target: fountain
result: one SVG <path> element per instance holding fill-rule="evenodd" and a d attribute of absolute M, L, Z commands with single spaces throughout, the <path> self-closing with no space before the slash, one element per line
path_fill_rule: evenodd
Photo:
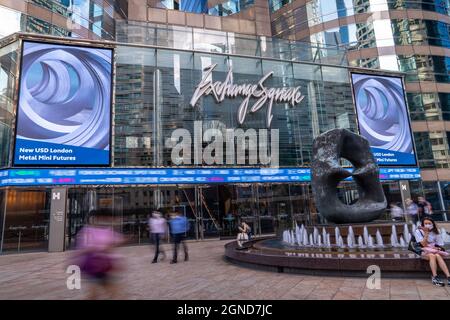
<path fill-rule="evenodd" d="M 301 227 L 295 226 L 294 230 L 287 230 L 283 231 L 282 236 L 283 243 L 299 247 L 311 247 L 358 248 L 362 249 L 367 248 L 387 248 L 384 243 L 383 237 L 378 227 L 375 233 L 375 239 L 369 232 L 367 226 L 363 226 L 363 235 L 359 235 L 356 239 L 352 226 L 348 226 L 348 231 L 345 242 L 340 230 L 339 227 L 335 227 L 334 231 L 335 235 L 335 245 L 331 244 L 330 234 L 323 226 L 321 235 L 318 228 L 315 226 L 310 234 L 302 223 Z M 395 225 L 391 226 L 390 243 L 392 248 L 401 247 L 406 247 L 412 237 L 407 224 L 403 224 L 403 233 L 399 238 L 396 231 Z M 450 242 L 450 237 L 444 228 L 440 229 L 444 242 Z"/>
<path fill-rule="evenodd" d="M 349 248 L 353 248 L 354 244 L 354 242 L 350 234 L 347 236 L 347 244 Z"/>
<path fill-rule="evenodd" d="M 373 238 L 370 234 L 368 238 L 368 242 L 367 246 L 368 248 L 372 248 L 374 247 Z"/>
<path fill-rule="evenodd" d="M 402 235 L 400 238 L 400 239 L 399 243 L 400 247 L 406 247 L 407 245 L 407 244 L 404 239 Z"/>
<path fill-rule="evenodd" d="M 340 237 L 340 231 L 338 227 L 335 227 L 335 237 L 336 245 L 339 246 L 339 241 L 338 241 Z"/>
<path fill-rule="evenodd" d="M 341 235 L 340 234 L 337 242 L 338 243 L 338 247 L 342 248 L 344 247 L 344 243 L 343 239 Z"/>
<path fill-rule="evenodd" d="M 376 221 L 386 209 L 387 204 L 379 178 L 379 171 L 368 141 L 364 138 L 344 129 L 332 129 L 314 138 L 311 168 L 311 184 L 316 207 L 322 217 L 326 219 L 327 224 L 309 227 L 294 225 L 292 229 L 282 232 L 282 241 L 278 237 L 256 238 L 241 246 L 235 241 L 228 243 L 225 247 L 225 255 L 232 260 L 274 267 L 281 273 L 284 268 L 291 269 L 326 270 L 328 274 L 332 271 L 345 272 L 358 271 L 362 276 L 367 277 L 367 266 L 377 265 L 385 272 L 423 271 L 429 273 L 426 269 L 427 263 L 407 248 L 411 235 L 408 224 Z M 337 196 L 338 183 L 347 178 L 353 178 L 360 192 L 358 201 L 345 205 Z M 349 171 L 341 166 L 340 158 L 348 159 L 354 166 L 354 171 Z M 442 232 L 444 241 L 449 242 L 450 238 L 446 232 Z M 410 229 L 413 234 L 420 224 L 419 222 Z M 321 237 L 318 231 L 322 226 Z M 399 236 L 397 230 L 402 230 Z M 356 242 L 354 234 L 358 235 Z"/>
<path fill-rule="evenodd" d="M 368 231 L 367 226 L 364 226 L 363 231 L 363 237 L 365 245 L 369 244 L 368 243 L 369 235 Z"/>
<path fill-rule="evenodd" d="M 274 259 L 269 265 L 281 265 L 288 268 L 336 270 L 354 270 L 353 264 L 360 267 L 374 264 L 378 265 L 388 272 L 394 272 L 417 271 L 418 266 L 423 266 L 416 255 L 407 249 L 410 239 L 418 226 L 401 223 L 383 223 L 383 224 L 339 226 L 306 227 L 302 224 L 300 225 L 294 224 L 293 229 L 282 231 L 280 240 L 273 238 L 248 241 L 259 253 L 270 252 L 263 259 Z M 447 246 L 450 241 L 450 236 L 444 228 L 440 228 L 440 233 Z M 295 262 L 290 260 L 284 263 L 283 257 L 296 258 Z M 245 250 L 245 245 L 240 245 L 237 250 Z M 399 259 L 399 263 L 391 261 Z M 397 233 L 397 229 L 402 231 Z"/>
<path fill-rule="evenodd" d="M 305 246 L 307 246 L 309 244 L 308 241 L 308 234 L 306 230 L 303 230 L 302 234 L 303 238 L 302 244 Z"/>
<path fill-rule="evenodd" d="M 353 248 L 353 244 L 354 246 L 356 242 L 354 232 L 352 226 L 349 226 L 348 231 L 347 241 L 349 242 L 350 241 L 352 245 Z"/>
<path fill-rule="evenodd" d="M 396 230 L 395 225 L 392 225 L 392 230 L 390 238 L 392 248 L 393 247 L 397 247 L 399 246 L 397 234 Z"/>
<path fill-rule="evenodd" d="M 403 229 L 403 235 L 404 239 L 408 244 L 411 239 L 411 235 L 409 231 L 408 225 L 405 222 Z"/>
<path fill-rule="evenodd" d="M 316 243 L 318 247 L 321 247 L 322 245 L 322 239 L 321 235 L 318 235 L 317 239 L 317 243 Z"/>
<path fill-rule="evenodd" d="M 383 240 L 380 232 L 379 229 L 377 229 L 376 234 L 376 240 L 377 246 L 383 248 L 384 246 Z"/>
<path fill-rule="evenodd" d="M 314 243 L 317 243 L 318 241 L 319 232 L 317 228 L 318 227 L 314 227 L 313 232 L 313 239 Z"/>
<path fill-rule="evenodd" d="M 362 249 L 367 248 L 386 248 L 382 235 L 379 229 L 377 227 L 375 234 L 375 241 L 369 232 L 367 226 L 363 226 L 362 235 L 356 237 L 352 226 L 348 226 L 348 231 L 345 242 L 339 227 L 334 227 L 335 240 L 335 244 L 331 245 L 331 236 L 324 226 L 320 233 L 318 228 L 315 226 L 310 234 L 303 224 L 299 227 L 296 223 L 294 228 L 291 230 L 284 230 L 282 233 L 282 242 L 292 246 L 302 247 L 307 246 L 313 247 L 340 248 L 358 248 Z M 403 247 L 407 247 L 412 235 L 417 228 L 416 225 L 412 225 L 412 232 L 409 231 L 408 224 L 403 224 L 403 234 L 398 238 L 395 225 L 391 225 L 390 244 L 391 248 Z M 450 237 L 445 228 L 440 228 L 440 232 L 443 239 L 444 243 L 450 243 Z"/>
<path fill-rule="evenodd" d="M 359 236 L 358 239 L 358 247 L 361 248 L 365 248 L 365 247 L 362 236 Z"/>

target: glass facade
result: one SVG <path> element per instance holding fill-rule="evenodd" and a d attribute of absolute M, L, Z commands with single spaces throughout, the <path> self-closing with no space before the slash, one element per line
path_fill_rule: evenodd
<path fill-rule="evenodd" d="M 38 16 L 30 15 L 25 12 L 20 12 L 6 7 L 0 6 L 0 17 L 9 22 L 0 25 L 0 38 L 19 31 L 42 34 L 46 34 L 64 37 L 99 39 L 113 40 L 115 36 L 115 21 L 114 14 L 115 10 L 113 2 L 106 1 L 80 0 L 55 0 L 51 1 L 47 0 L 28 0 L 29 3 L 35 5 L 48 11 L 49 15 Z M 52 13 L 59 17 L 57 21 L 64 21 L 64 23 L 56 24 L 53 20 L 48 18 Z"/>
<path fill-rule="evenodd" d="M 114 99 L 112 148 L 112 167 L 117 168 L 161 168 L 174 167 L 167 142 L 176 128 L 183 128 L 193 133 L 196 122 L 201 121 L 201 129 L 215 128 L 219 130 L 239 127 L 236 115 L 241 99 L 229 99 L 218 105 L 211 96 L 203 97 L 194 109 L 189 102 L 208 65 L 216 64 L 213 74 L 214 81 L 223 81 L 231 67 L 235 84 L 256 83 L 267 73 L 275 72 L 266 82 L 267 87 L 300 87 L 305 98 L 296 108 L 286 104 L 274 104 L 272 128 L 279 129 L 280 167 L 310 167 L 312 155 L 312 140 L 319 134 L 334 128 L 346 128 L 356 132 L 357 128 L 349 77 L 349 67 L 377 68 L 404 72 L 407 84 L 431 83 L 442 86 L 449 84 L 450 61 L 441 53 L 450 48 L 449 23 L 447 19 L 419 18 L 384 15 L 378 20 L 370 18 L 355 20 L 354 15 L 394 10 L 405 12 L 411 9 L 448 16 L 448 1 L 308 1 L 306 5 L 288 11 L 272 21 L 272 33 L 278 37 L 236 34 L 231 32 L 114 19 L 114 1 L 58 1 L 28 0 L 33 4 L 68 20 L 70 26 L 0 7 L 0 16 L 5 23 L 0 26 L 0 37 L 21 31 L 67 37 L 115 40 Z M 276 233 L 295 221 L 311 225 L 325 222 L 315 208 L 310 183 L 261 183 L 174 185 L 98 186 L 69 186 L 65 241 L 67 249 L 73 248 L 76 234 L 95 210 L 107 210 L 115 219 L 115 227 L 125 234 L 129 244 L 147 243 L 149 239 L 145 224 L 148 213 L 156 207 L 179 211 L 188 217 L 191 227 L 187 235 L 192 239 L 235 237 L 237 221 L 244 220 L 251 225 L 256 235 Z M 50 188 L 8 188 L 0 189 L 0 221 L 1 253 L 31 250 L 45 250 L 48 244 Z M 0 167 L 11 166 L 11 150 L 19 51 L 18 42 L 1 44 L 0 53 Z M 448 170 L 450 162 L 450 132 L 438 127 L 432 130 L 413 132 L 420 168 Z M 450 121 L 450 94 L 445 90 L 426 90 L 408 88 L 407 97 L 411 119 L 415 121 Z M 445 210 L 450 210 L 448 181 L 423 181 L 410 181 L 412 198 L 423 195 L 432 203 L 437 219 L 445 220 Z M 224 1 L 208 9 L 210 15 L 227 16 L 254 5 L 253 1 Z M 264 129 L 266 114 L 264 109 L 248 115 L 241 129 Z M 339 185 L 339 198 L 346 203 L 354 202 L 358 197 L 355 185 L 346 182 Z M 402 201 L 397 181 L 383 181 L 383 188 L 389 203 Z M 161 1 L 161 7 L 194 12 L 175 1 Z M 274 0 L 269 3 L 273 13 L 291 2 Z M 433 51 L 415 49 L 421 46 L 438 48 Z M 191 168 L 209 164 L 184 164 Z M 390 219 L 388 212 L 381 219 Z M 239 166 L 253 166 L 247 163 Z"/>
<path fill-rule="evenodd" d="M 310 41 L 320 43 L 329 46 L 344 46 L 350 49 L 355 49 L 377 47 L 389 45 L 428 45 L 446 48 L 450 48 L 449 24 L 443 22 L 431 20 L 407 19 L 387 19 L 371 21 L 369 20 L 365 23 L 343 24 L 339 28 L 328 29 L 311 35 Z M 284 29 L 282 25 L 274 23 L 274 31 L 278 33 Z M 380 21 L 385 29 L 381 29 L 376 21 Z M 390 28 L 384 27 L 390 24 Z"/>
<path fill-rule="evenodd" d="M 123 46 L 117 49 L 117 63 L 114 164 L 125 166 L 149 166 L 170 165 L 171 150 L 163 146 L 154 148 L 149 147 L 161 145 L 169 138 L 174 128 L 184 128 L 193 133 L 195 121 L 202 121 L 205 128 L 220 123 L 227 128 L 233 128 L 238 125 L 236 116 L 240 103 L 239 99 L 227 101 L 225 106 L 217 105 L 211 95 L 202 99 L 202 105 L 198 108 L 191 108 L 188 103 L 194 92 L 195 84 L 200 82 L 203 68 L 215 63 L 214 80 L 224 80 L 230 67 L 233 68 L 234 83 L 257 83 L 262 76 L 273 70 L 274 76 L 265 81 L 268 87 L 300 87 L 305 98 L 304 107 L 294 108 L 280 105 L 273 109 L 274 118 L 272 128 L 280 129 L 280 166 L 309 166 L 311 158 L 312 139 L 319 134 L 332 128 L 341 127 L 356 131 L 356 123 L 347 68 L 323 66 L 282 61 L 266 60 L 262 57 L 249 58 L 203 52 L 192 52 L 146 48 L 131 48 Z M 184 49 L 205 48 L 215 45 L 223 50 L 228 47 L 226 34 L 216 34 L 211 38 L 198 36 L 194 31 L 194 43 L 184 42 Z M 243 128 L 265 129 L 265 112 L 260 112 L 248 116 Z M 177 47 L 177 43 L 170 40 L 169 32 L 181 33 L 181 30 L 156 29 L 158 33 L 163 33 L 168 44 Z M 267 48 L 260 56 L 290 55 L 289 50 L 271 50 Z M 235 53 L 245 49 L 248 54 L 249 47 L 241 48 L 237 37 L 232 37 L 234 44 L 229 50 Z M 255 52 L 260 45 L 256 44 L 259 39 L 255 39 Z M 155 90 L 156 82 L 160 83 Z M 156 126 L 155 121 L 162 123 Z"/>
<path fill-rule="evenodd" d="M 168 143 L 175 129 L 184 128 L 193 135 L 196 123 L 200 122 L 202 129 L 266 129 L 265 109 L 248 115 L 242 125 L 238 124 L 237 113 L 241 99 L 229 99 L 218 105 L 210 95 L 201 98 L 197 107 L 190 106 L 189 102 L 197 85 L 204 76 L 204 68 L 212 64 L 217 64 L 212 75 L 214 81 L 224 81 L 231 67 L 233 74 L 233 84 L 256 83 L 266 74 L 274 72 L 265 82 L 266 87 L 300 87 L 305 99 L 295 107 L 281 103 L 274 103 L 271 129 L 279 129 L 279 164 L 283 167 L 310 167 L 313 138 L 332 128 L 346 128 L 353 131 L 357 130 L 348 66 L 327 64 L 340 52 L 293 42 L 218 32 L 202 34 L 202 30 L 155 26 L 144 24 L 138 32 L 129 32 L 125 42 L 115 45 L 115 53 L 113 131 L 113 168 L 176 168 Z M 245 220 L 257 235 L 275 234 L 296 222 L 312 225 L 324 223 L 314 204 L 311 187 L 308 182 L 293 183 L 230 183 L 166 185 L 106 186 L 68 186 L 68 200 L 65 239 L 66 250 L 74 247 L 76 234 L 92 214 L 100 210 L 109 212 L 114 218 L 114 228 L 123 233 L 130 245 L 150 242 L 145 221 L 152 209 L 175 210 L 187 216 L 191 226 L 187 234 L 189 239 L 223 238 L 236 236 L 238 221 Z M 49 241 L 50 188 L 19 188 L 9 187 L 2 190 L 3 253 L 45 249 Z M 431 136 L 415 135 L 421 159 L 435 159 L 444 140 L 438 131 Z M 14 42 L 3 48 L 2 70 L 9 68 L 11 86 L 16 82 L 17 66 L 11 63 L 17 61 L 18 44 Z M 417 193 L 430 197 L 436 210 L 442 210 L 439 194 L 432 190 L 434 186 L 411 180 L 412 185 L 417 184 Z M 351 203 L 359 199 L 354 183 L 339 183 L 339 196 L 344 203 Z M 389 202 L 401 202 L 398 181 L 385 181 L 383 187 Z M 255 166 L 248 162 L 241 164 L 215 163 L 215 167 Z M 13 103 L 0 105 L 12 120 Z M 208 167 L 207 163 L 184 163 L 184 167 Z M 4 150 L 4 165 L 9 166 L 9 150 Z M 193 41 L 177 42 L 181 34 Z M 11 134 L 5 136 L 6 145 L 11 143 Z M 391 219 L 388 210 L 381 220 Z M 294 54 L 302 49 L 302 60 Z M 446 195 L 447 187 L 442 185 L 442 195 Z M 146 40 L 154 43 L 138 45 Z M 128 26 L 137 30 L 139 25 Z M 131 47 L 127 41 L 135 41 Z M 12 122 L 4 122 L 10 128 Z"/>
<path fill-rule="evenodd" d="M 278 59 L 347 66 L 347 61 L 346 50 L 342 48 L 328 47 L 317 44 L 313 44 L 305 42 L 293 41 L 280 38 L 272 38 L 264 36 L 259 36 L 240 34 L 229 32 L 177 26 L 153 24 L 155 23 L 133 22 L 116 22 L 117 41 L 123 43 L 132 43 L 138 45 L 144 45 L 168 47 L 175 49 L 200 51 L 204 52 L 230 54 L 253 57 L 257 57 Z"/>
<path fill-rule="evenodd" d="M 208 10 L 208 14 L 210 15 L 221 16 L 226 16 L 234 14 L 246 9 L 250 7 L 254 4 L 254 0 L 242 0 L 244 1 L 236 0 L 231 0 L 215 5 L 214 7 L 210 7 Z"/>
<path fill-rule="evenodd" d="M 269 5 L 271 16 L 272 36 L 308 42 L 329 50 L 336 48 L 347 48 L 345 59 L 350 66 L 400 71 L 405 73 L 405 79 L 408 105 L 410 113 L 419 163 L 420 167 L 428 172 L 427 178 L 434 181 L 428 181 L 419 187 L 433 199 L 440 199 L 432 204 L 443 211 L 449 195 L 442 186 L 446 186 L 449 178 L 447 171 L 450 165 L 449 150 L 449 135 L 445 128 L 450 118 L 449 111 L 450 57 L 448 53 L 450 42 L 450 4 L 448 0 L 411 1 L 337 0 L 309 0 L 305 1 L 287 0 L 270 0 Z"/>
<path fill-rule="evenodd" d="M 213 2 L 213 5 L 208 5 L 208 1 L 204 0 L 157 0 L 155 7 L 166 8 L 172 10 L 177 10 L 186 12 L 197 13 L 201 13 L 216 16 L 226 16 L 230 15 L 235 14 L 250 7 L 254 4 L 254 0 L 237 0 L 219 1 Z"/>
<path fill-rule="evenodd" d="M 8 44 L 0 49 L 0 142 L 0 167 L 4 167 L 8 166 L 10 149 L 11 145 L 10 146 L 14 114 L 15 98 L 17 75 L 18 68 L 17 64 L 19 53 L 19 47 L 17 42 Z"/>
<path fill-rule="evenodd" d="M 322 23 L 341 17 L 351 16 L 357 13 L 365 13 L 376 12 L 386 10 L 400 10 L 415 9 L 436 12 L 443 14 L 449 14 L 449 0 L 404 0 L 400 1 L 396 0 L 384 0 L 382 1 L 366 0 L 311 0 L 307 2 L 307 8 L 317 16 L 311 23 Z M 272 12 L 274 12 L 286 5 L 295 1 L 296 0 L 269 0 L 269 7 Z"/>
<path fill-rule="evenodd" d="M 107 210 L 115 219 L 115 228 L 124 234 L 129 244 L 141 244 L 150 242 L 147 227 L 147 221 L 149 212 L 156 207 L 178 211 L 189 219 L 190 227 L 187 236 L 191 239 L 222 238 L 235 237 L 237 232 L 237 225 L 240 220 L 246 221 L 252 228 L 256 235 L 272 234 L 292 225 L 293 218 L 306 224 L 319 223 L 318 216 L 311 201 L 310 187 L 306 184 L 248 184 L 236 184 L 222 185 L 211 185 L 171 187 L 142 187 L 124 188 L 120 187 L 69 189 L 69 197 L 66 230 L 66 249 L 74 248 L 76 234 L 86 222 L 89 216 L 99 210 Z M 18 249 L 14 244 L 12 250 Z"/>

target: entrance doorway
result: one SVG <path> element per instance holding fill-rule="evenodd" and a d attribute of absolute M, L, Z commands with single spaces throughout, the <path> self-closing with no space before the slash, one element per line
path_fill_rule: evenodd
<path fill-rule="evenodd" d="M 16 252 L 42 250 L 47 250 L 48 245 L 50 207 L 50 191 L 45 189 L 25 189 L 27 190 L 16 189 L 8 190 L 6 192 L 6 210 L 4 218 L 3 240 L 1 249 L 2 253 L 9 252 Z"/>

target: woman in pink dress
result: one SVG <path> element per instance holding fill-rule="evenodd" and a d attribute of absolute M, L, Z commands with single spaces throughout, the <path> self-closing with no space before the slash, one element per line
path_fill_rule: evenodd
<path fill-rule="evenodd" d="M 432 284 L 439 286 L 445 286 L 444 282 L 437 276 L 437 264 L 445 274 L 447 278 L 447 283 L 450 287 L 450 274 L 444 258 L 450 254 L 444 250 L 444 243 L 433 219 L 427 217 L 422 220 L 422 224 L 415 232 L 416 241 L 420 243 L 422 247 L 422 258 L 429 261 L 430 267 L 432 271 Z"/>

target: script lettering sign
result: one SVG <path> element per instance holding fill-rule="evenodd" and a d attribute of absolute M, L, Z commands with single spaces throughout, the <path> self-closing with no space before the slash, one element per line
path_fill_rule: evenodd
<path fill-rule="evenodd" d="M 226 98 L 235 98 L 239 96 L 245 97 L 238 109 L 237 119 L 239 124 L 243 124 L 248 113 L 253 113 L 259 111 L 267 102 L 266 119 L 266 126 L 270 128 L 273 116 L 272 111 L 273 103 L 288 103 L 294 107 L 304 99 L 299 87 L 268 88 L 263 84 L 269 77 L 273 75 L 273 71 L 263 76 L 257 84 L 242 84 L 238 85 L 233 83 L 233 77 L 232 68 L 230 67 L 224 82 L 217 81 L 213 83 L 212 76 L 212 72 L 218 64 L 212 64 L 204 69 L 204 74 L 193 95 L 190 102 L 191 107 L 195 107 L 199 99 L 203 96 L 212 95 L 217 103 L 221 103 Z M 252 106 L 248 105 L 251 98 L 258 99 Z"/>

